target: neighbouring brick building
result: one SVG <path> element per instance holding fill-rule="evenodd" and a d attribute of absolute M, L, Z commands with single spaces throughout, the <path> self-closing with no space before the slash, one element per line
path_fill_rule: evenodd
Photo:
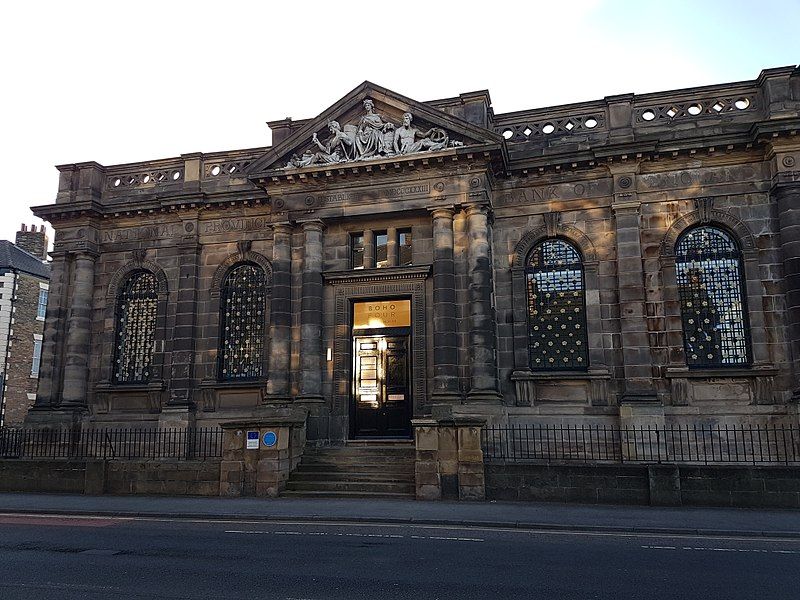
<path fill-rule="evenodd" d="M 56 230 L 39 393 L 28 423 L 207 424 L 299 407 L 309 410 L 308 439 L 336 442 L 356 437 L 410 437 L 412 417 L 477 414 L 493 422 L 591 424 L 797 423 L 800 365 L 800 70 L 788 67 L 764 70 L 756 80 L 639 95 L 629 94 L 567 105 L 495 115 L 486 90 L 423 103 L 365 81 L 314 119 L 272 121 L 273 146 L 107 166 L 92 162 L 62 165 L 56 203 L 33 209 Z"/>
<path fill-rule="evenodd" d="M 0 240 L 0 375 L 2 400 L 0 404 L 0 426 L 21 426 L 29 408 L 34 404 L 38 383 L 43 333 L 49 283 L 49 267 L 46 262 L 48 241 L 44 226 L 39 229 L 34 225 L 29 228 L 23 224 L 16 236 L 16 243 Z"/>

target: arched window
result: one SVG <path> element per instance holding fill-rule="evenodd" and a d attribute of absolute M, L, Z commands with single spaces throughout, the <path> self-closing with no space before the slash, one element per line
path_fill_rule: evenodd
<path fill-rule="evenodd" d="M 219 379 L 224 380 L 234 380 L 255 379 L 264 376 L 265 308 L 266 304 L 266 277 L 263 268 L 251 263 L 241 263 L 231 268 L 224 281 L 222 290 L 220 323 L 221 329 L 219 363 Z"/>
<path fill-rule="evenodd" d="M 531 370 L 584 370 L 588 368 L 588 358 L 585 301 L 585 287 L 582 260 L 576 248 L 563 239 L 548 239 L 534 246 L 529 255 L 525 269 L 527 289 L 529 334 L 528 339 Z"/>
<path fill-rule="evenodd" d="M 676 273 L 681 309 L 684 343 L 688 367 L 721 367 L 747 365 L 750 360 L 748 332 L 744 291 L 744 275 L 741 253 L 737 243 L 728 233 L 716 227 L 704 225 L 687 230 L 676 242 Z"/>
<path fill-rule="evenodd" d="M 145 383 L 151 380 L 158 304 L 156 275 L 148 271 L 140 270 L 130 274 L 117 298 L 114 373 L 113 381 L 117 383 Z"/>

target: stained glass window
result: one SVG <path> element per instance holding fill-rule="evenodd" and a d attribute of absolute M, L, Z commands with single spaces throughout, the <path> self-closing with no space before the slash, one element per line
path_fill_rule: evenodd
<path fill-rule="evenodd" d="M 585 288 L 582 261 L 578 252 L 570 243 L 560 239 L 548 239 L 535 246 L 529 255 L 525 273 L 527 285 L 530 366 L 534 370 L 583 370 L 588 368 L 588 356 L 585 308 Z"/>
<path fill-rule="evenodd" d="M 114 370 L 114 382 L 119 383 L 146 383 L 151 379 L 158 303 L 157 292 L 157 280 L 153 273 L 142 270 L 133 273 L 127 280 L 118 298 L 116 313 L 117 325 L 116 334 Z"/>
<path fill-rule="evenodd" d="M 680 237 L 676 245 L 676 273 L 680 302 L 686 359 L 689 367 L 715 367 L 745 365 L 749 363 L 749 350 L 748 329 L 744 296 L 744 279 L 741 253 L 735 240 L 723 230 L 712 226 L 701 226 L 689 230 Z"/>
<path fill-rule="evenodd" d="M 232 267 L 224 282 L 221 297 L 221 342 L 219 366 L 219 375 L 221 380 L 236 380 L 260 378 L 264 376 L 264 347 L 265 333 L 266 279 L 264 270 L 259 266 L 249 263 L 243 263 Z"/>

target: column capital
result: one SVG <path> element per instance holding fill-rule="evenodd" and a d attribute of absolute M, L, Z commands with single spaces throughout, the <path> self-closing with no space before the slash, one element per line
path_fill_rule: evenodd
<path fill-rule="evenodd" d="M 775 174 L 772 179 L 772 192 L 774 193 L 791 192 L 800 191 L 800 170 L 796 171 L 783 171 Z"/>
<path fill-rule="evenodd" d="M 626 193 L 624 194 L 615 194 L 614 201 L 611 206 L 612 210 L 615 214 L 627 212 L 638 214 L 642 203 L 636 197 L 634 193 Z"/>
<path fill-rule="evenodd" d="M 470 217 L 477 214 L 488 216 L 490 212 L 490 207 L 488 203 L 478 202 L 473 203 L 468 203 L 463 205 L 463 208 L 467 216 Z"/>
<path fill-rule="evenodd" d="M 278 233 L 289 234 L 293 232 L 294 227 L 292 223 L 288 221 L 273 223 L 271 226 L 273 233 L 278 234 Z"/>
<path fill-rule="evenodd" d="M 298 225 L 302 226 L 303 231 L 324 231 L 326 227 L 325 222 L 321 219 L 315 218 L 307 220 L 298 221 Z"/>
<path fill-rule="evenodd" d="M 85 259 L 90 260 L 93 262 L 99 258 L 100 254 L 97 250 L 91 249 L 81 249 L 73 253 L 76 259 Z"/>
<path fill-rule="evenodd" d="M 433 219 L 444 219 L 453 220 L 455 213 L 455 207 L 451 205 L 452 206 L 447 206 L 427 207 L 427 209 L 431 215 Z"/>

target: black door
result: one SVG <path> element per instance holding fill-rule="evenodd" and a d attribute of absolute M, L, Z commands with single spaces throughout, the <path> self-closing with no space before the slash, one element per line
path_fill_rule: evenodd
<path fill-rule="evenodd" d="M 354 337 L 354 432 L 356 437 L 410 437 L 411 431 L 410 425 L 411 405 L 409 377 L 408 336 L 391 336 L 374 335 Z"/>

